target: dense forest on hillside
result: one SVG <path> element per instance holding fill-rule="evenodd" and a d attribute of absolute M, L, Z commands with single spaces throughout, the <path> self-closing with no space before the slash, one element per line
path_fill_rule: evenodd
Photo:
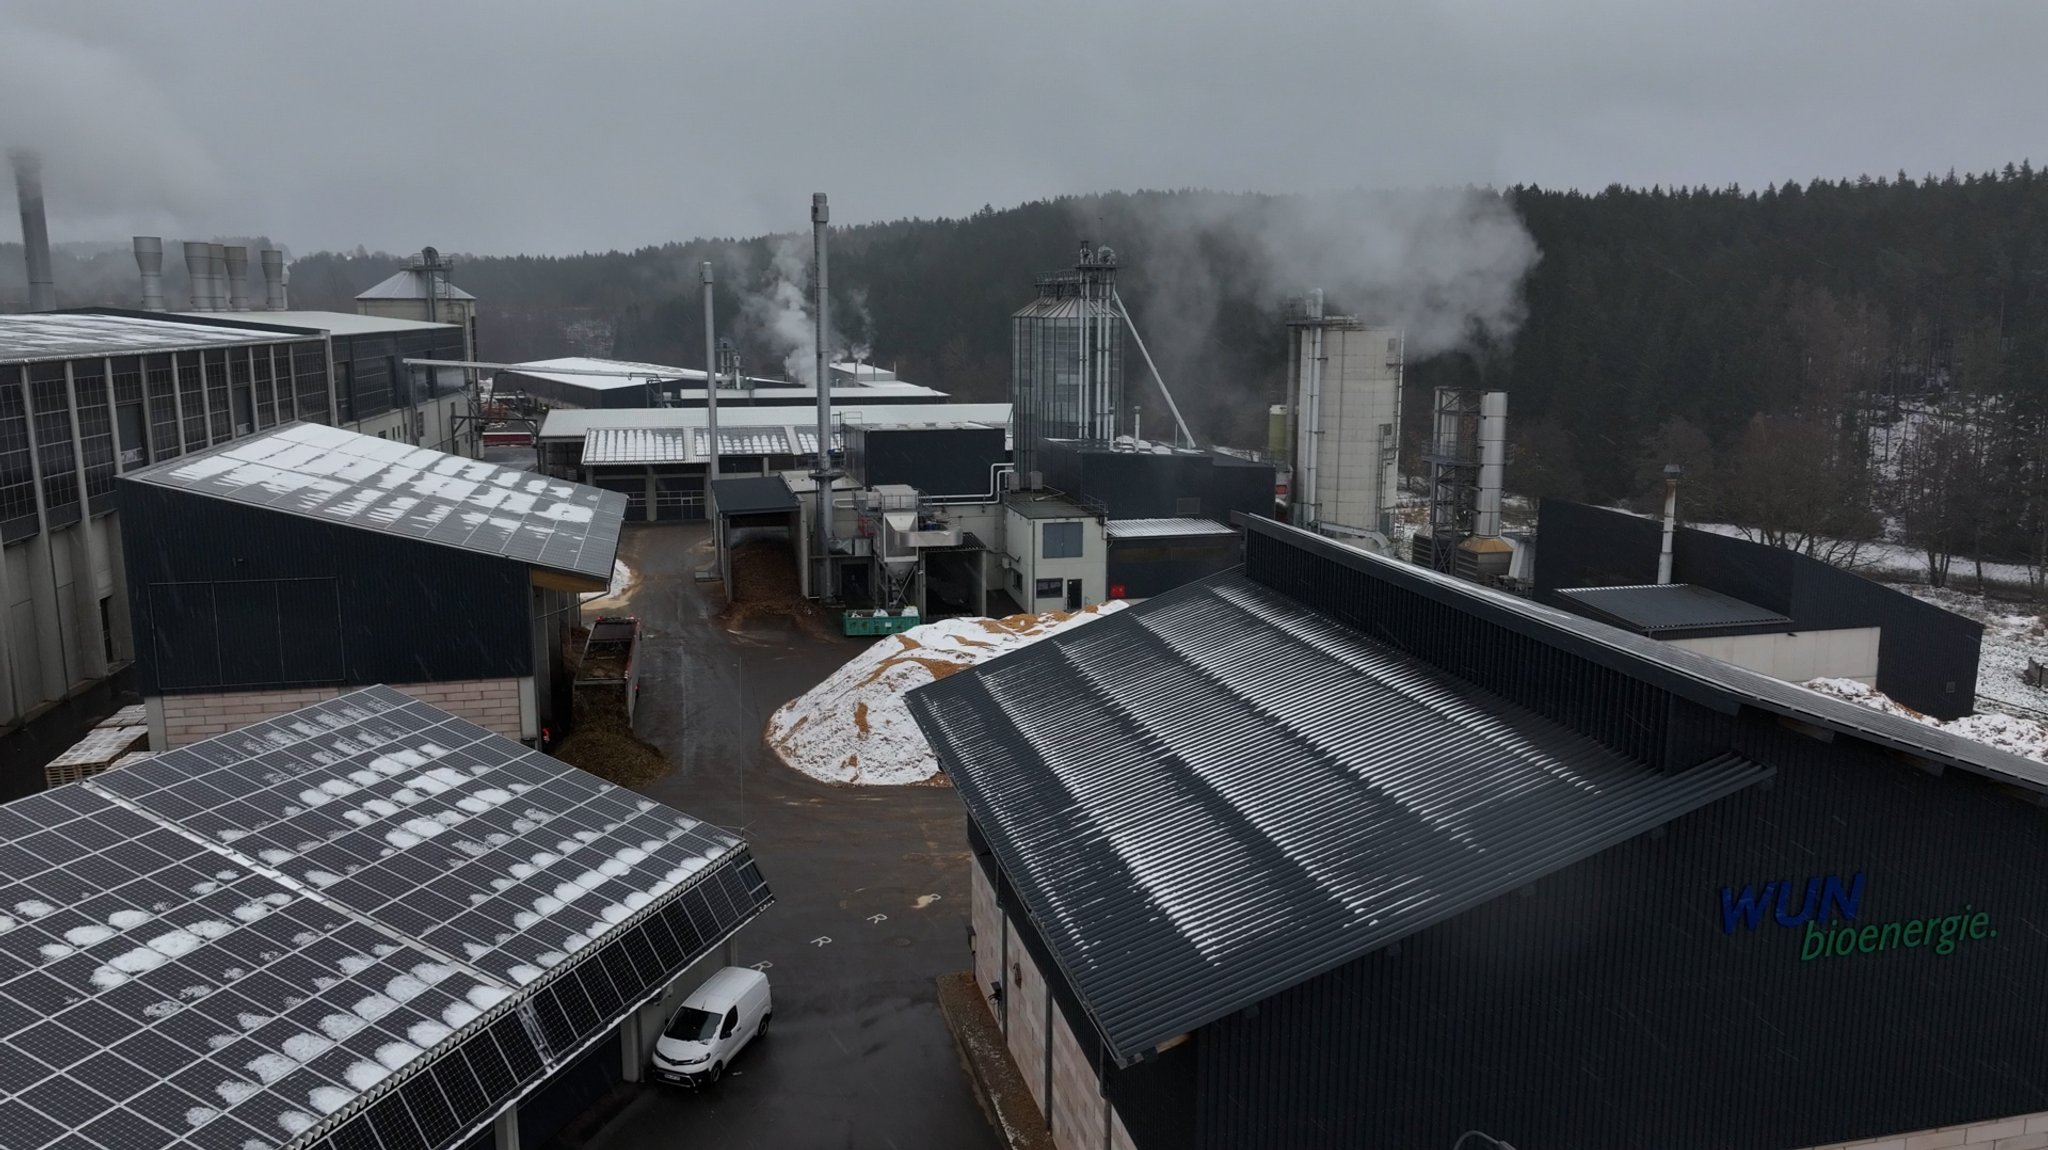
<path fill-rule="evenodd" d="M 1513 453 L 1509 485 L 1527 494 L 1644 499 L 1667 461 L 1685 466 L 1688 514 L 1741 522 L 1771 542 L 1830 554 L 1836 541 L 1892 536 L 1926 547 L 1936 581 L 1954 552 L 2048 563 L 2048 175 L 2023 164 L 1998 172 L 1913 179 L 1905 174 L 1752 190 L 1614 187 L 1597 193 L 1530 188 L 1483 194 L 1524 226 L 1540 255 L 1520 285 L 1527 316 L 1516 331 L 1499 322 L 1420 348 L 1411 332 L 1407 432 L 1421 434 L 1430 387 L 1464 381 L 1510 391 Z M 1315 220 L 1316 198 L 1143 192 L 1037 202 L 960 218 L 835 228 L 831 267 L 836 330 L 873 359 L 966 400 L 1003 396 L 1009 372 L 1009 314 L 1032 296 L 1033 275 L 1067 264 L 1078 239 L 1114 244 L 1123 258 L 1122 293 L 1197 433 L 1220 443 L 1263 443 L 1265 405 L 1279 399 L 1286 335 L 1278 311 L 1293 290 L 1329 286 L 1333 305 L 1369 320 L 1400 290 L 1399 267 L 1377 280 L 1382 294 L 1346 299 L 1338 285 L 1295 281 L 1248 237 L 1290 213 Z M 453 279 L 482 300 L 482 354 L 515 361 L 575 351 L 691 366 L 703 363 L 698 261 L 711 260 L 722 334 L 738 337 L 751 371 L 780 375 L 786 351 L 763 301 L 778 274 L 802 279 L 808 231 L 566 257 L 459 257 Z M 293 264 L 294 305 L 348 309 L 352 295 L 400 266 L 398 257 L 360 252 L 306 255 Z M 1440 230 L 1392 247 L 1397 261 L 1424 263 L 1462 237 Z M 1362 200 L 1313 226 L 1341 230 L 1386 206 Z M 1152 389 L 1131 355 L 1130 391 L 1150 404 Z"/>

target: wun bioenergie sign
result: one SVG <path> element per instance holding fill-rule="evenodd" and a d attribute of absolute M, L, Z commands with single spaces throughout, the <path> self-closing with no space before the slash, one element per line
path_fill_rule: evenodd
<path fill-rule="evenodd" d="M 1830 875 L 1723 888 L 1720 892 L 1721 924 L 1725 935 L 1779 928 L 1801 929 L 1800 961 L 1874 954 L 1896 950 L 1925 950 L 1946 957 L 1965 944 L 1997 938 L 1988 913 L 1967 905 L 1959 913 L 1877 922 L 1863 921 L 1867 874 L 1859 871 L 1848 877 Z"/>

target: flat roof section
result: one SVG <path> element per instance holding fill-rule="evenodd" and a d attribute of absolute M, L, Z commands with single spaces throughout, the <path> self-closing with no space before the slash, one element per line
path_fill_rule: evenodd
<path fill-rule="evenodd" d="M 198 322 L 219 321 L 317 330 L 343 336 L 403 333 L 417 331 L 460 331 L 459 325 L 328 311 L 302 310 L 267 311 L 266 310 L 242 312 L 198 312 L 176 313 Z"/>
<path fill-rule="evenodd" d="M 1719 758 L 1671 775 L 1637 763 L 1232 573 L 1207 579 L 909 694 L 909 706 L 1069 982 L 1115 1055 L 1126 1063 L 1167 1041 L 1764 779 L 1769 770 L 1736 757 Z"/>
<path fill-rule="evenodd" d="M 760 477 L 739 477 L 714 480 L 711 485 L 713 498 L 719 517 L 796 512 L 799 508 L 798 500 L 780 475 Z"/>
<path fill-rule="evenodd" d="M 1791 618 L 1704 587 L 1687 584 L 1655 584 L 1645 585 L 1560 589 L 1560 593 L 1603 620 L 1652 637 L 1673 633 L 1711 631 L 1771 625 L 1791 626 Z"/>
<path fill-rule="evenodd" d="M 1062 493 L 1024 491 L 1010 494 L 1005 500 L 1006 508 L 1027 519 L 1061 519 L 1094 518 L 1096 514 L 1068 498 Z"/>
<path fill-rule="evenodd" d="M 632 387 L 644 387 L 652 381 L 689 379 L 701 382 L 705 377 L 703 370 L 640 362 L 575 356 L 516 364 L 504 371 L 509 374 L 531 376 L 594 390 L 611 390 Z"/>
<path fill-rule="evenodd" d="M 626 505 L 627 496 L 520 470 L 317 424 L 296 423 L 123 475 L 125 480 L 268 508 L 289 514 L 504 558 L 557 572 L 609 582 Z"/>
<path fill-rule="evenodd" d="M 834 403 L 832 410 L 834 423 L 875 427 L 920 427 L 975 423 L 1007 427 L 1012 416 L 1010 403 L 891 404 L 866 405 Z M 706 428 L 707 408 L 558 409 L 548 412 L 538 435 L 543 440 L 581 440 L 594 428 L 636 428 L 649 429 Z M 728 428 L 753 427 L 808 428 L 815 440 L 815 406 L 795 405 L 721 408 L 717 414 L 722 434 Z"/>
<path fill-rule="evenodd" d="M 8 1079 L 0 1116 L 8 1147 L 181 1147 L 202 1150 L 342 1145 L 434 1150 L 460 1145 L 553 1073 L 614 1036 L 615 1025 L 773 901 L 740 837 L 608 784 L 391 689 L 375 686 L 0 807 L 0 871 L 10 888 L 0 919 L 0 1046 Z"/>
<path fill-rule="evenodd" d="M 312 336 L 185 321 L 181 318 L 147 319 L 121 315 L 56 312 L 0 315 L 0 362 L 13 363 L 70 359 L 92 356 L 122 356 L 146 353 L 287 342 Z"/>
<path fill-rule="evenodd" d="M 1149 538 L 1174 538 L 1216 536 L 1233 536 L 1237 534 L 1234 528 L 1212 520 L 1196 518 L 1148 518 L 1136 519 L 1108 520 L 1105 525 L 1105 534 L 1110 540 Z"/>

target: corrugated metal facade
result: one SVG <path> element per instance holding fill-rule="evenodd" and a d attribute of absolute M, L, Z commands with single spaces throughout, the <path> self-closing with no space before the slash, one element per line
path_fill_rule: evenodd
<path fill-rule="evenodd" d="M 527 566 L 518 562 L 241 505 L 206 496 L 124 480 L 121 486 L 124 543 L 139 688 L 145 695 L 180 690 L 253 689 L 312 683 L 403 683 L 534 675 L 533 612 Z"/>

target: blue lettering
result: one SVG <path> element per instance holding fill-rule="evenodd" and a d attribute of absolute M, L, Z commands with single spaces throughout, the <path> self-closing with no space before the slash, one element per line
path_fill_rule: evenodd
<path fill-rule="evenodd" d="M 1775 883 L 1766 883 L 1760 897 L 1752 886 L 1745 886 L 1739 896 L 1729 887 L 1724 887 L 1721 892 L 1724 927 L 1724 933 L 1732 935 L 1739 921 L 1753 931 L 1758 927 L 1779 885 Z"/>
<path fill-rule="evenodd" d="M 1853 875 L 1846 890 L 1838 876 L 1828 876 L 1821 894 L 1818 921 L 1824 923 L 1837 913 L 1846 921 L 1857 920 L 1866 875 L 1859 871 Z"/>
<path fill-rule="evenodd" d="M 1821 880 L 1817 878 L 1807 878 L 1803 906 L 1796 916 L 1788 915 L 1787 907 L 1788 897 L 1794 888 L 1790 881 L 1780 883 L 1774 916 L 1778 925 L 1785 927 L 1795 927 L 1806 923 L 1814 918 L 1822 888 Z"/>

